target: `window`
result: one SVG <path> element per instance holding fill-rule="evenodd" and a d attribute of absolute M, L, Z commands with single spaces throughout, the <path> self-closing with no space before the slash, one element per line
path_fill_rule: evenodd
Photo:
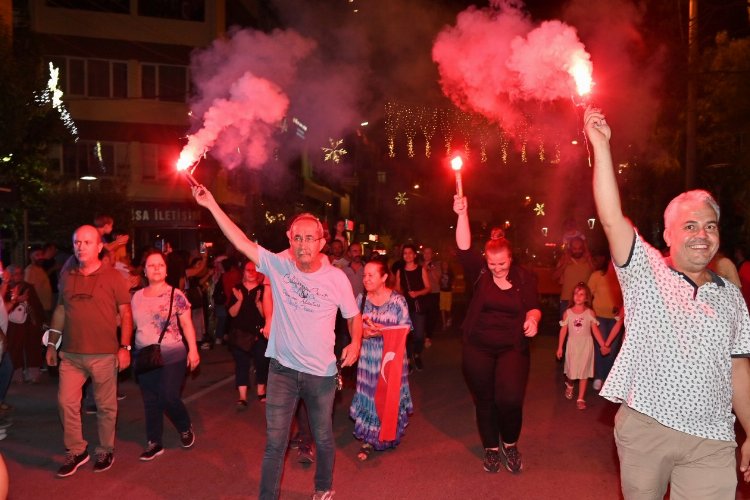
<path fill-rule="evenodd" d="M 60 78 L 67 79 L 68 83 L 69 93 L 73 95 L 86 95 L 85 86 L 85 60 L 81 59 L 68 59 L 68 75 L 66 76 L 63 70 Z"/>
<path fill-rule="evenodd" d="M 112 65 L 112 97 L 117 98 L 124 98 L 128 97 L 127 86 L 128 81 L 127 76 L 127 63 L 113 62 Z"/>
<path fill-rule="evenodd" d="M 180 151 L 178 147 L 174 145 L 148 144 L 141 144 L 141 176 L 142 180 L 154 180 L 168 178 L 174 176 L 176 171 L 175 168 Z"/>
<path fill-rule="evenodd" d="M 129 13 L 130 9 L 130 0 L 46 0 L 47 6 L 56 7 L 104 12 L 121 13 Z"/>
<path fill-rule="evenodd" d="M 111 143 L 103 143 L 100 141 L 80 141 L 77 143 L 63 145 L 63 176 L 68 177 L 79 178 L 83 176 L 92 176 L 97 178 L 115 176 L 115 145 Z"/>
<path fill-rule="evenodd" d="M 165 101 L 182 102 L 187 101 L 188 89 L 187 66 L 143 64 L 141 74 L 141 94 L 144 99 L 157 99 Z"/>
<path fill-rule="evenodd" d="M 87 82 L 88 90 L 87 95 L 90 97 L 109 97 L 110 93 L 110 82 L 109 65 L 108 61 L 100 60 L 88 60 L 87 69 Z"/>
<path fill-rule="evenodd" d="M 187 83 L 186 68 L 179 66 L 169 66 L 163 65 L 159 67 L 159 95 L 161 100 L 181 102 L 185 102 L 187 95 Z"/>
<path fill-rule="evenodd" d="M 141 86 L 141 94 L 144 99 L 155 99 L 157 96 L 157 89 L 156 66 L 144 64 L 142 65 Z"/>
<path fill-rule="evenodd" d="M 184 0 L 177 2 L 166 0 L 153 0 L 145 1 L 141 0 L 138 5 L 138 13 L 142 16 L 156 17 L 170 19 L 196 21 L 203 22 L 205 17 L 205 5 L 204 0 Z"/>
<path fill-rule="evenodd" d="M 70 95 L 100 98 L 127 98 L 128 68 L 127 63 L 119 61 L 113 61 L 98 59 L 91 59 L 69 58 L 62 56 L 51 56 L 50 61 L 60 69 L 60 80 L 59 85 L 63 92 Z"/>
<path fill-rule="evenodd" d="M 154 144 L 141 144 L 142 158 L 141 164 L 142 166 L 142 180 L 155 180 L 157 176 L 157 165 L 158 147 Z"/>

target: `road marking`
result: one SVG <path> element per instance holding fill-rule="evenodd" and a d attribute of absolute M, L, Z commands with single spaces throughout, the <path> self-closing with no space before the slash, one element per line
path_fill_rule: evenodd
<path fill-rule="evenodd" d="M 189 403 L 205 395 L 222 386 L 226 385 L 234 380 L 234 375 L 225 378 L 195 393 L 188 397 L 183 400 L 184 403 Z"/>

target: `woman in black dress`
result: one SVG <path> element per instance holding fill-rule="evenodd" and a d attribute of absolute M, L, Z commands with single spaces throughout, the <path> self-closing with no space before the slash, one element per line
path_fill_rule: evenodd
<path fill-rule="evenodd" d="M 418 254 L 416 246 L 411 244 L 405 244 L 402 249 L 402 257 L 404 261 L 404 266 L 396 272 L 396 290 L 406 298 L 413 329 L 409 335 L 407 342 L 407 353 L 417 370 L 423 370 L 423 363 L 421 357 L 425 341 L 427 307 L 425 301 L 430 291 L 430 284 L 428 272 L 417 260 Z"/>

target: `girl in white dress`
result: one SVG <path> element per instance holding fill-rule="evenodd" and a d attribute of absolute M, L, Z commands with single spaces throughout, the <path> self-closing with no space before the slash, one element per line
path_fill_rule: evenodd
<path fill-rule="evenodd" d="M 574 289 L 570 307 L 565 312 L 560 325 L 559 343 L 557 353 L 557 360 L 562 359 L 564 342 L 568 336 L 567 347 L 565 351 L 565 357 L 564 372 L 566 376 L 566 386 L 565 395 L 566 399 L 572 399 L 574 386 L 573 381 L 578 379 L 579 385 L 577 408 L 582 411 L 586 408 L 585 395 L 586 388 L 589 378 L 593 377 L 594 367 L 594 346 L 592 335 L 600 347 L 602 355 L 606 355 L 610 352 L 601 335 L 595 313 L 591 307 L 591 293 L 587 285 L 580 282 Z"/>

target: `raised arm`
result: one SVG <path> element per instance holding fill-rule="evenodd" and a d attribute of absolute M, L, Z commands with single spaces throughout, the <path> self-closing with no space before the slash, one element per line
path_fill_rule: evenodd
<path fill-rule="evenodd" d="M 216 221 L 219 227 L 230 242 L 243 254 L 257 265 L 258 263 L 258 245 L 247 237 L 244 233 L 228 216 L 219 206 L 210 192 L 204 186 L 200 185 L 192 188 L 192 193 L 198 204 L 208 209 Z"/>
<path fill-rule="evenodd" d="M 600 221 L 608 240 L 613 261 L 620 266 L 626 263 L 633 245 L 634 230 L 632 225 L 622 212 L 621 204 L 610 147 L 611 130 L 600 110 L 593 108 L 588 108 L 585 113 L 584 120 L 584 128 L 592 148 L 594 156 L 593 189 L 594 198 Z"/>
<path fill-rule="evenodd" d="M 468 250 L 471 245 L 471 237 L 470 226 L 468 216 L 468 202 L 466 197 L 459 197 L 458 195 L 454 195 L 453 211 L 458 215 L 456 226 L 456 243 L 459 249 L 464 250 Z"/>

